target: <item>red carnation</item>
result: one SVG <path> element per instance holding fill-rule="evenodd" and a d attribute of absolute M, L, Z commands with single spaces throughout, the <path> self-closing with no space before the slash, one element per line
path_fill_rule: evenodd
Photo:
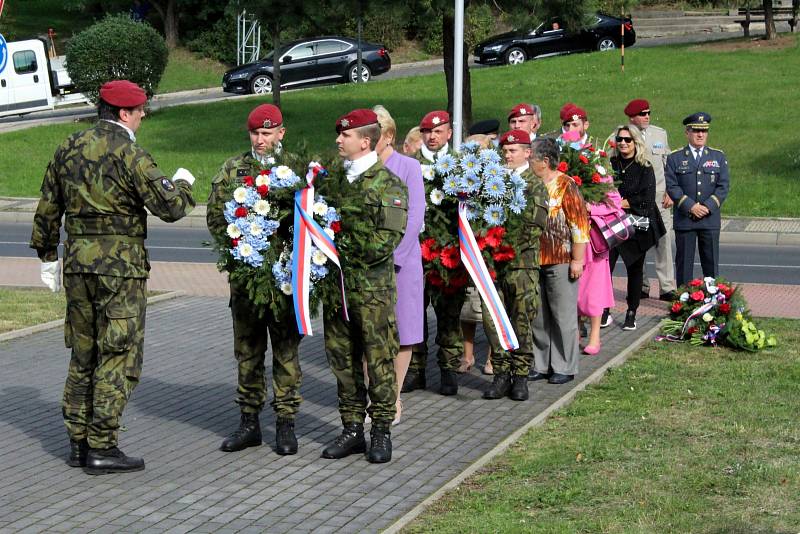
<path fill-rule="evenodd" d="M 238 218 L 242 218 L 247 216 L 248 212 L 247 208 L 241 206 L 235 209 L 234 215 Z"/>
<path fill-rule="evenodd" d="M 687 284 L 691 287 L 698 287 L 702 286 L 703 282 L 702 280 L 698 279 L 693 279 Z"/>
<path fill-rule="evenodd" d="M 439 255 L 439 251 L 433 238 L 428 238 L 422 242 L 421 246 L 421 250 L 422 256 L 425 261 L 430 262 L 434 261 Z"/>
<path fill-rule="evenodd" d="M 244 177 L 243 176 L 242 182 L 245 186 L 252 187 L 254 184 L 254 179 L 252 176 L 248 175 Z"/>
<path fill-rule="evenodd" d="M 587 164 L 589 163 L 589 159 L 585 156 L 582 153 L 579 157 L 579 159 L 582 163 Z"/>
<path fill-rule="evenodd" d="M 487 241 L 486 237 L 481 235 L 476 237 L 476 241 L 478 245 L 480 250 L 484 250 L 487 246 Z"/>
<path fill-rule="evenodd" d="M 591 178 L 592 182 L 595 183 L 600 183 L 602 179 L 601 175 L 598 173 L 594 173 Z"/>
<path fill-rule="evenodd" d="M 567 171 L 568 169 L 568 165 L 565 161 L 561 161 L 558 166 L 557 169 L 558 171 L 563 173 Z"/>
<path fill-rule="evenodd" d="M 265 170 L 261 170 L 259 174 L 263 176 L 266 176 L 271 174 L 271 170 L 269 169 L 263 169 Z"/>
<path fill-rule="evenodd" d="M 266 184 L 262 184 L 262 185 L 257 186 L 257 191 L 262 198 L 267 196 L 269 192 L 269 188 Z"/>
<path fill-rule="evenodd" d="M 589 151 L 593 153 L 595 152 L 595 150 L 592 146 L 588 146 L 587 149 Z"/>
<path fill-rule="evenodd" d="M 604 158 L 607 157 L 607 153 L 606 152 L 601 150 L 600 152 L 599 150 L 599 155 Z"/>
<path fill-rule="evenodd" d="M 676 302 L 672 305 L 671 310 L 671 312 L 676 314 L 680 312 L 682 308 L 682 304 L 680 302 Z"/>
<path fill-rule="evenodd" d="M 720 312 L 725 315 L 727 315 L 731 310 L 731 305 L 727 303 L 722 303 L 719 307 Z"/>
<path fill-rule="evenodd" d="M 735 291 L 734 289 L 730 288 L 726 288 L 723 292 L 723 293 L 726 298 L 726 299 L 730 299 L 734 293 Z"/>
<path fill-rule="evenodd" d="M 695 334 L 698 330 L 698 327 L 692 326 L 694 327 L 690 327 L 687 331 L 688 334 L 691 335 Z"/>
<path fill-rule="evenodd" d="M 447 246 L 442 248 L 440 255 L 440 260 L 443 266 L 449 269 L 453 269 L 457 267 L 460 263 L 460 252 L 458 248 L 454 246 Z"/>
<path fill-rule="evenodd" d="M 493 259 L 497 262 L 505 262 L 510 261 L 515 258 L 516 254 L 514 248 L 508 245 L 504 245 L 499 247 L 493 255 Z"/>
<path fill-rule="evenodd" d="M 231 244 L 232 242 L 232 248 L 233 248 L 237 247 L 239 243 L 239 239 L 232 239 Z"/>
<path fill-rule="evenodd" d="M 705 295 L 704 295 L 703 291 L 696 291 L 692 293 L 691 294 L 691 298 L 696 301 L 701 301 L 703 300 Z"/>
<path fill-rule="evenodd" d="M 572 176 L 572 179 L 578 187 L 582 185 L 582 181 L 580 177 L 576 175 L 577 176 Z"/>
<path fill-rule="evenodd" d="M 330 224 L 330 226 L 331 230 L 335 233 L 339 233 L 341 230 L 341 225 L 340 221 L 335 221 Z"/>
<path fill-rule="evenodd" d="M 437 271 L 430 271 L 427 273 L 427 277 L 430 284 L 435 287 L 443 287 L 444 283 L 443 279 L 441 277 Z"/>
<path fill-rule="evenodd" d="M 489 270 L 489 274 L 492 281 L 496 281 L 496 271 L 492 270 Z"/>
<path fill-rule="evenodd" d="M 501 243 L 506 231 L 504 227 L 500 226 L 496 226 L 489 229 L 486 234 L 486 242 L 490 248 L 497 248 Z"/>

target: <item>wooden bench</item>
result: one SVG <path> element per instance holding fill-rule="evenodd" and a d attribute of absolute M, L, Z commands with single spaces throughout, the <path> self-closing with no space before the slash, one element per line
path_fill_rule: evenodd
<path fill-rule="evenodd" d="M 745 19 L 740 19 L 734 22 L 741 24 L 745 38 L 750 36 L 749 27 L 751 23 L 765 22 L 765 12 L 763 8 L 755 8 L 738 8 L 738 16 L 744 15 Z M 798 23 L 798 11 L 797 7 L 773 7 L 773 18 L 775 22 L 784 21 L 788 22 L 792 33 L 795 27 Z"/>

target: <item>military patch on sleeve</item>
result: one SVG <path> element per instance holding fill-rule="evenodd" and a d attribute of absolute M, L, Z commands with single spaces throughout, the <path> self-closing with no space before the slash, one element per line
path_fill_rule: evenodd
<path fill-rule="evenodd" d="M 165 177 L 161 179 L 161 183 L 162 187 L 167 191 L 171 191 L 170 192 L 175 190 L 175 186 L 174 185 L 168 178 Z"/>

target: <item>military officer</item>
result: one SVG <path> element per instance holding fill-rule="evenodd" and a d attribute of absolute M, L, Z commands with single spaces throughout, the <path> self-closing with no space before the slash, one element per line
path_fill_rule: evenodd
<path fill-rule="evenodd" d="M 258 307 L 250 298 L 246 285 L 230 280 L 230 306 L 233 320 L 234 352 L 238 366 L 237 402 L 241 411 L 239 428 L 223 440 L 219 450 L 229 452 L 260 445 L 262 441 L 259 416 L 267 397 L 264 363 L 268 340 L 272 339 L 272 371 L 273 399 L 271 404 L 276 414 L 276 453 L 283 455 L 297 454 L 298 445 L 294 430 L 294 422 L 301 400 L 299 389 L 302 376 L 298 355 L 298 347 L 301 339 L 296 326 L 291 297 L 284 297 L 277 313 L 271 306 Z M 258 177 L 261 172 L 292 158 L 282 148 L 282 141 L 286 131 L 280 109 L 270 104 L 262 104 L 252 110 L 247 120 L 251 149 L 227 160 L 214 178 L 207 208 L 207 225 L 212 236 L 225 247 L 230 246 L 224 210 L 232 189 L 247 177 Z M 273 236 L 271 246 L 280 247 L 286 242 L 291 242 L 289 216 L 279 222 L 281 226 Z"/>
<path fill-rule="evenodd" d="M 57 148 L 44 176 L 30 243 L 42 261 L 42 280 L 54 292 L 61 288 L 61 276 L 57 250 L 62 216 L 67 236 L 64 247 L 63 282 L 66 294 L 65 342 L 72 351 L 63 397 L 62 412 L 71 444 L 67 464 L 93 475 L 143 470 L 145 465 L 143 459 L 126 456 L 117 446 L 121 415 L 139 379 L 142 367 L 146 301 L 146 281 L 150 267 L 144 243 L 147 232 L 147 210 L 167 222 L 174 222 L 185 216 L 195 206 L 192 194 L 193 175 L 180 168 L 171 179 L 166 178 L 149 153 L 136 144 L 135 134 L 145 114 L 146 93 L 143 89 L 128 80 L 116 80 L 103 85 L 99 90 L 98 121 L 92 128 L 73 134 Z"/>
<path fill-rule="evenodd" d="M 370 463 L 390 462 L 392 454 L 390 426 L 395 416 L 397 389 L 394 360 L 399 350 L 399 340 L 395 317 L 396 287 L 393 254 L 404 234 L 407 220 L 408 192 L 404 183 L 384 167 L 375 150 L 381 131 L 376 113 L 368 109 L 356 109 L 339 118 L 336 123 L 338 152 L 345 160 L 344 176 L 330 176 L 323 182 L 326 195 L 335 199 L 342 213 L 341 230 L 337 238 L 337 246 L 343 261 L 349 320 L 326 306 L 324 313 L 324 331 L 326 352 L 330 366 L 337 380 L 339 409 L 344 429 L 341 434 L 323 450 L 321 457 L 335 459 L 366 451 L 363 424 L 367 410 L 372 420 L 371 443 L 367 458 Z M 369 382 L 367 391 L 362 364 L 365 360 Z M 371 403 L 367 408 L 367 392 Z"/>
<path fill-rule="evenodd" d="M 487 313 L 483 313 L 484 329 L 491 344 L 494 375 L 492 384 L 484 391 L 483 398 L 488 399 L 498 399 L 508 395 L 512 400 L 523 401 L 529 398 L 527 379 L 533 357 L 533 338 L 532 325 L 539 307 L 539 247 L 540 237 L 547 221 L 547 204 L 549 197 L 544 183 L 530 171 L 528 160 L 531 155 L 531 136 L 526 130 L 512 130 L 501 136 L 500 141 L 507 168 L 524 179 L 527 184 L 526 197 L 527 203 L 523 213 L 506 223 L 506 239 L 516 253 L 515 257 L 498 271 L 497 286 L 520 346 L 512 352 L 503 350 Z"/>
<path fill-rule="evenodd" d="M 460 323 L 460 313 L 466 298 L 466 289 L 460 289 L 446 296 L 426 282 L 425 298 L 423 304 L 425 311 L 432 302 L 437 322 L 436 342 L 438 346 L 437 359 L 440 370 L 440 394 L 447 396 L 456 395 L 458 390 L 458 371 L 463 350 L 463 341 Z M 437 159 L 450 151 L 449 140 L 453 137 L 449 114 L 441 109 L 427 113 L 421 120 L 420 127 L 424 141 L 421 151 L 415 155 L 422 165 L 432 166 Z M 428 328 L 425 321 L 424 341 L 414 346 L 411 363 L 402 387 L 403 393 L 426 388 L 426 372 L 428 352 L 427 339 Z M 457 235 L 457 213 L 454 209 L 450 217 L 453 235 Z M 431 182 L 426 181 L 426 194 L 430 194 Z M 431 221 L 425 221 L 429 226 Z"/>
<path fill-rule="evenodd" d="M 522 130 L 527 132 L 531 140 L 535 139 L 538 131 L 541 125 L 541 108 L 537 105 L 524 103 L 520 103 L 512 108 L 508 115 L 508 125 L 510 130 Z"/>
<path fill-rule="evenodd" d="M 473 138 L 476 139 L 480 138 L 483 143 L 488 146 L 489 145 L 498 146 L 498 140 L 500 124 L 497 119 L 485 119 L 472 124 L 469 128 L 467 134 L 467 139 Z"/>
<path fill-rule="evenodd" d="M 671 301 L 675 289 L 673 256 L 672 251 L 672 218 L 668 212 L 673 203 L 666 191 L 664 172 L 667 157 L 670 152 L 666 130 L 651 123 L 651 111 L 649 102 L 644 99 L 634 99 L 623 109 L 631 124 L 639 128 L 644 138 L 647 151 L 647 158 L 653 167 L 656 180 L 656 198 L 665 226 L 666 232 L 659 240 L 656 247 L 652 249 L 655 256 L 655 266 L 660 288 L 660 300 Z M 645 275 L 642 290 L 642 296 L 646 298 L 649 294 L 649 284 L 648 279 Z"/>
<path fill-rule="evenodd" d="M 576 143 L 582 146 L 587 146 L 591 143 L 587 132 L 589 128 L 590 124 L 587 113 L 584 109 L 571 102 L 567 102 L 560 110 L 560 117 L 562 124 L 562 135 L 568 132 L 577 132 L 580 137 Z"/>
<path fill-rule="evenodd" d="M 668 156 L 665 172 L 667 193 L 673 201 L 673 223 L 676 239 L 675 269 L 677 286 L 685 285 L 693 276 L 694 253 L 696 242 L 699 252 L 703 275 L 714 277 L 718 276 L 719 237 L 721 222 L 720 210 L 729 190 L 729 175 L 727 159 L 723 152 L 706 146 L 711 116 L 703 111 L 687 116 L 683 121 L 688 142 L 686 146 L 673 152 Z"/>

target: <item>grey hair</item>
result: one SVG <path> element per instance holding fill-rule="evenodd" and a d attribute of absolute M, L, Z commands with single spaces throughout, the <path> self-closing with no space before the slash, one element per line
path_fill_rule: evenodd
<path fill-rule="evenodd" d="M 647 158 L 646 148 L 644 142 L 644 138 L 639 128 L 631 123 L 627 125 L 620 125 L 616 127 L 612 136 L 612 140 L 615 140 L 616 136 L 618 136 L 620 131 L 625 130 L 629 131 L 634 143 L 635 150 L 634 161 L 635 161 L 645 167 L 651 166 L 651 164 Z M 615 144 L 610 150 L 610 156 L 613 157 L 622 158 L 622 156 Z"/>
<path fill-rule="evenodd" d="M 548 165 L 551 170 L 555 170 L 559 162 L 559 148 L 557 142 L 551 138 L 536 138 L 531 145 L 531 154 L 530 159 L 539 161 L 543 161 L 546 157 L 548 160 Z"/>
<path fill-rule="evenodd" d="M 540 106 L 536 104 L 531 104 L 531 106 L 536 116 L 538 121 L 541 123 L 542 119 L 542 111 Z"/>

